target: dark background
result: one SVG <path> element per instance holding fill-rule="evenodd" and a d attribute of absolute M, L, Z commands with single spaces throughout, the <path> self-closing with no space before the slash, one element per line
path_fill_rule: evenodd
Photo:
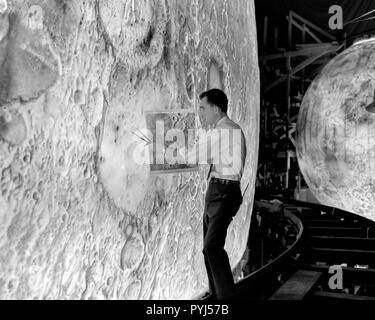
<path fill-rule="evenodd" d="M 257 19 L 258 41 L 259 45 L 262 45 L 264 15 L 269 17 L 269 30 L 276 27 L 279 27 L 280 44 L 287 45 L 287 22 L 286 17 L 290 9 L 291 10 L 302 16 L 319 27 L 328 32 L 339 37 L 346 35 L 350 40 L 362 33 L 375 33 L 375 19 L 352 23 L 345 25 L 342 31 L 334 31 L 329 29 L 328 22 L 331 16 L 328 9 L 333 5 L 340 5 L 343 9 L 343 18 L 344 24 L 354 19 L 375 9 L 375 1 L 369 0 L 255 0 L 256 15 Z M 375 16 L 375 12 L 360 19 L 361 20 Z"/>
<path fill-rule="evenodd" d="M 356 41 L 375 36 L 375 1 L 369 0 L 255 0 L 255 5 L 259 58 L 261 98 L 260 109 L 260 131 L 259 160 L 257 176 L 257 188 L 264 189 L 268 192 L 280 191 L 291 197 L 295 197 L 300 192 L 308 192 L 308 188 L 300 171 L 295 153 L 295 145 L 286 133 L 289 123 L 289 130 L 297 125 L 299 108 L 302 103 L 304 95 L 314 79 L 321 71 L 328 62 Z M 332 45 L 340 47 L 337 51 L 327 54 L 307 65 L 297 73 L 289 73 L 297 66 L 305 62 L 315 54 L 293 56 L 288 67 L 287 58 L 267 59 L 270 55 L 300 52 L 307 47 L 315 47 L 319 53 L 320 45 Z M 335 37 L 334 41 L 309 26 L 307 27 L 321 40 L 320 44 L 306 33 L 304 40 L 301 30 L 293 26 L 292 30 L 291 43 L 289 43 L 288 21 L 287 17 L 290 11 L 294 12 L 326 32 Z M 329 13 L 329 8 L 333 5 L 340 5 L 343 10 L 343 30 L 330 30 L 329 25 L 329 19 L 334 15 Z M 290 74 L 292 74 L 289 85 L 286 80 L 269 90 L 275 82 Z M 264 31 L 265 16 L 268 20 L 266 35 Z M 288 158 L 290 152 L 295 155 Z M 291 135 L 295 140 L 295 132 Z"/>

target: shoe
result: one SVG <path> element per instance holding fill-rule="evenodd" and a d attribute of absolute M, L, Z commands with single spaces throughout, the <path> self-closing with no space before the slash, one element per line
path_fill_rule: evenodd
<path fill-rule="evenodd" d="M 211 292 L 207 292 L 199 299 L 202 300 L 206 300 L 208 301 L 217 300 L 216 294 Z"/>

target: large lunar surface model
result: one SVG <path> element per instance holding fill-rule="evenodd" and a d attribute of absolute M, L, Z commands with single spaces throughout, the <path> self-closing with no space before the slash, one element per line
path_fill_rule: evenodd
<path fill-rule="evenodd" d="M 208 286 L 202 254 L 202 216 L 208 166 L 202 166 L 198 172 L 191 172 L 151 175 L 149 166 L 132 162 L 133 130 L 146 128 L 146 111 L 170 109 L 198 109 L 199 93 L 211 87 L 222 87 L 230 99 L 229 116 L 241 125 L 245 133 L 248 153 L 242 184 L 243 190 L 249 182 L 242 206 L 228 230 L 226 247 L 232 267 L 238 263 L 245 250 L 251 216 L 258 149 L 259 117 L 259 80 L 254 5 L 252 0 L 204 0 L 199 1 L 153 0 L 76 0 L 2 0 L 0 8 L 0 299 L 191 299 L 204 292 Z"/>
<path fill-rule="evenodd" d="M 375 40 L 369 40 L 355 44 L 340 54 L 324 67 L 320 74 L 312 83 L 305 96 L 300 110 L 297 128 L 297 153 L 299 164 L 305 179 L 313 193 L 321 203 L 355 213 L 367 217 L 375 221 L 375 114 L 367 112 L 366 107 L 374 102 L 375 80 Z"/>

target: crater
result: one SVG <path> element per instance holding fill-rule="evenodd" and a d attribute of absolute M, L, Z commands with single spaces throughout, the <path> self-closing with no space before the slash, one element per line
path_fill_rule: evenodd
<path fill-rule="evenodd" d="M 224 74 L 222 66 L 220 65 L 216 59 L 212 58 L 211 57 L 208 70 L 207 89 L 217 88 L 223 90 L 224 90 Z"/>
<path fill-rule="evenodd" d="M 164 31 L 166 28 L 168 19 L 166 9 L 166 5 L 161 1 L 157 1 L 153 3 L 153 1 L 133 1 L 132 3 L 121 1 L 115 1 L 99 0 L 98 5 L 101 21 L 106 33 L 114 48 L 116 56 L 129 67 L 137 71 L 143 69 L 148 66 L 155 67 L 163 56 L 164 40 Z"/>
<path fill-rule="evenodd" d="M 121 253 L 121 257 L 120 266 L 122 270 L 131 269 L 131 270 L 136 269 L 139 265 L 142 259 L 144 252 L 144 244 L 142 239 L 141 236 L 136 236 L 138 237 L 133 237 L 126 241 Z"/>
<path fill-rule="evenodd" d="M 22 101 L 27 101 L 38 96 L 53 85 L 57 81 L 59 74 L 58 62 L 57 59 L 51 50 L 48 43 L 44 42 L 45 36 L 39 25 L 34 29 L 27 27 L 22 24 L 22 19 L 18 13 L 12 12 L 7 17 L 9 21 L 9 31 L 4 37 L 6 41 L 4 50 L 0 51 L 0 60 L 1 64 L 0 71 L 0 106 L 15 99 L 19 99 Z M 7 18 L 0 18 L 2 20 Z"/>
<path fill-rule="evenodd" d="M 135 281 L 129 285 L 125 292 L 126 299 L 130 300 L 134 300 L 138 299 L 141 289 L 142 285 L 141 281 L 137 280 Z"/>
<path fill-rule="evenodd" d="M 23 116 L 16 111 L 9 111 L 5 113 L 0 111 L 0 137 L 12 145 L 21 145 L 26 138 L 27 134 L 27 130 L 25 122 Z"/>
<path fill-rule="evenodd" d="M 152 26 L 150 26 L 148 32 L 146 36 L 142 42 L 139 46 L 139 47 L 145 54 L 150 49 L 151 43 L 152 40 L 155 32 L 155 28 Z"/>
<path fill-rule="evenodd" d="M 0 14 L 4 13 L 7 9 L 7 0 L 0 0 Z"/>

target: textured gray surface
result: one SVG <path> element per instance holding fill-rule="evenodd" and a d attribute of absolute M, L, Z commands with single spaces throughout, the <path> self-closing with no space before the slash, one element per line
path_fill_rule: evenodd
<path fill-rule="evenodd" d="M 346 50 L 331 61 L 313 82 L 306 93 L 300 110 L 297 128 L 297 154 L 300 167 L 312 192 L 321 203 L 353 212 L 374 220 L 375 204 L 375 115 L 366 111 L 366 107 L 374 101 L 375 80 L 375 57 L 374 52 L 375 40 L 355 44 Z"/>
<path fill-rule="evenodd" d="M 202 167 L 199 172 L 150 176 L 150 167 L 131 164 L 131 129 L 145 127 L 144 111 L 176 108 L 197 109 L 198 94 L 209 86 L 222 86 L 230 98 L 230 116 L 244 128 L 249 152 L 243 179 L 243 188 L 249 183 L 243 205 L 228 231 L 227 246 L 232 267 L 239 261 L 245 248 L 251 212 L 258 150 L 259 112 L 259 81 L 254 6 L 252 1 L 242 0 L 232 1 L 150 1 L 88 1 L 21 0 L 4 2 L 7 6 L 0 15 L 0 280 L 0 299 L 189 299 L 203 292 L 207 286 L 202 253 L 202 216 L 207 168 Z"/>

